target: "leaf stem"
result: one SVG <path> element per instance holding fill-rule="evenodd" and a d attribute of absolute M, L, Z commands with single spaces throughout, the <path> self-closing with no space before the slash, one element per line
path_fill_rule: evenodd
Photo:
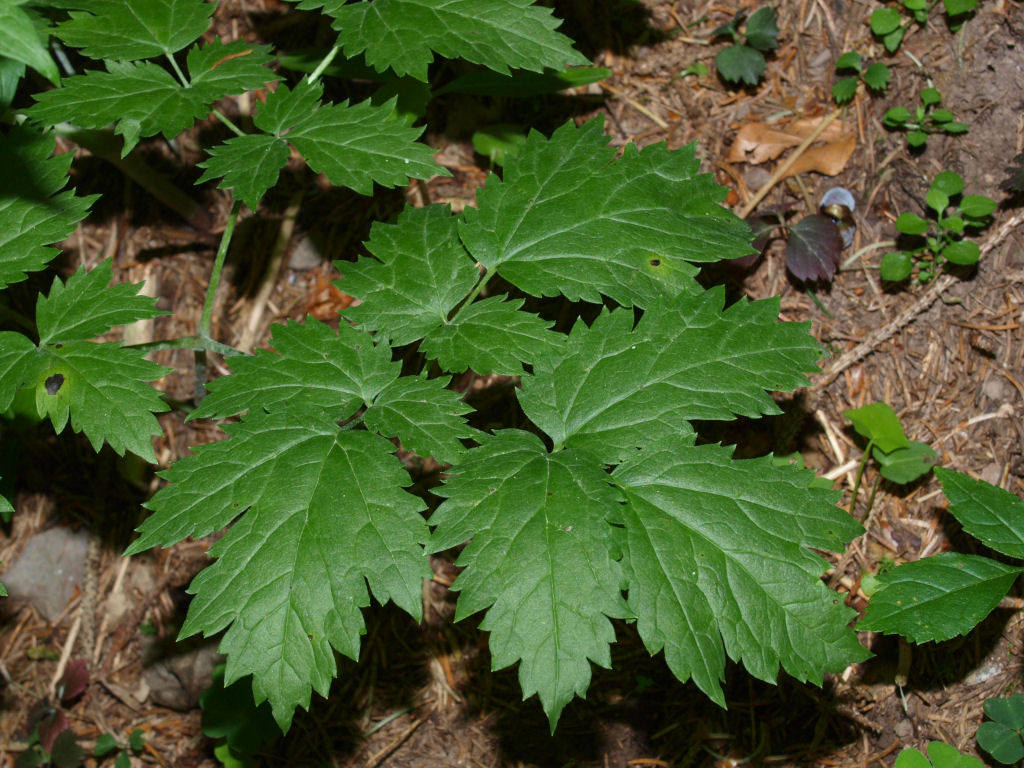
<path fill-rule="evenodd" d="M 246 134 L 218 109 L 213 109 L 212 114 L 221 122 L 239 137 L 245 136 Z"/>
<path fill-rule="evenodd" d="M 307 82 L 311 84 L 315 83 L 321 76 L 324 71 L 331 63 L 340 51 L 341 47 L 339 44 L 335 44 L 313 71 L 307 76 Z"/>
<path fill-rule="evenodd" d="M 167 58 L 180 82 L 182 83 L 183 87 L 187 88 L 191 85 L 188 79 L 187 79 L 174 58 L 170 53 L 165 53 L 165 57 Z"/>
<path fill-rule="evenodd" d="M 206 337 L 197 335 L 161 341 L 157 341 L 130 345 L 124 347 L 147 352 L 157 351 L 167 349 L 182 349 L 204 350 L 216 352 L 225 357 L 244 355 L 245 353 L 231 346 Z"/>
<path fill-rule="evenodd" d="M 206 339 L 210 339 L 210 329 L 214 298 L 219 282 L 220 277 L 239 214 L 242 202 L 235 200 L 219 244 L 214 265 L 210 277 L 197 336 Z"/>
<path fill-rule="evenodd" d="M 480 277 L 474 287 L 463 301 L 462 301 L 454 315 L 449 319 L 448 323 L 454 323 L 468 306 L 471 304 L 490 280 L 494 273 L 485 272 Z"/>
<path fill-rule="evenodd" d="M 851 499 L 849 511 L 850 516 L 854 517 L 857 496 L 867 461 L 870 456 L 874 444 L 874 440 L 869 440 L 861 459 L 858 469 L 851 495 Z"/>

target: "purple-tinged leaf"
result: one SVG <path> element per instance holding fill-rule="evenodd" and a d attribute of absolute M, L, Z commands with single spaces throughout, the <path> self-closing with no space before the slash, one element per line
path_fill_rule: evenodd
<path fill-rule="evenodd" d="M 839 229 L 833 220 L 826 215 L 814 214 L 804 218 L 790 229 L 790 235 L 786 249 L 787 268 L 799 281 L 822 280 L 831 281 L 839 262 L 843 244 Z"/>

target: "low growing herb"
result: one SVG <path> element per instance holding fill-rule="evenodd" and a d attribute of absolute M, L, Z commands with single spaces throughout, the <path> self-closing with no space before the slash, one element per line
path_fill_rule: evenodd
<path fill-rule="evenodd" d="M 883 116 L 882 122 L 888 129 L 906 131 L 908 145 L 914 149 L 925 146 L 929 135 L 937 133 L 956 135 L 966 133 L 969 128 L 966 124 L 956 121 L 952 112 L 939 106 L 942 98 L 940 92 L 931 86 L 922 90 L 920 96 L 922 104 L 913 111 L 901 106 L 889 109 Z"/>
<path fill-rule="evenodd" d="M 922 26 L 926 24 L 933 8 L 938 4 L 938 0 L 902 0 L 895 6 L 878 8 L 873 11 L 870 20 L 870 26 L 874 35 L 878 37 L 890 53 L 898 50 L 909 27 L 914 23 Z M 958 30 L 968 19 L 976 7 L 978 0 L 942 0 L 949 28 L 954 31 Z"/>
<path fill-rule="evenodd" d="M 837 104 L 842 105 L 852 100 L 861 82 L 874 93 L 884 92 L 888 87 L 891 75 L 888 67 L 883 62 L 874 62 L 865 67 L 860 53 L 856 51 L 850 51 L 840 56 L 835 65 L 836 73 L 844 76 L 833 85 L 832 94 Z"/>
<path fill-rule="evenodd" d="M 963 195 L 963 179 L 953 171 L 943 171 L 936 175 L 926 196 L 929 219 L 907 212 L 903 213 L 896 219 L 896 227 L 900 235 L 897 245 L 902 249 L 884 254 L 880 266 L 881 279 L 893 282 L 906 281 L 917 269 L 917 280 L 922 283 L 928 282 L 949 264 L 967 266 L 975 264 L 980 257 L 980 246 L 964 237 L 971 231 L 978 231 L 988 226 L 997 203 L 985 195 Z"/>
<path fill-rule="evenodd" d="M 747 18 L 746 11 L 740 11 L 730 21 L 714 30 L 711 37 L 728 37 L 734 43 L 717 54 L 716 59 L 716 68 L 723 80 L 733 83 L 742 83 L 753 87 L 759 82 L 764 72 L 766 62 L 764 54 L 777 48 L 779 30 L 777 25 L 778 13 L 775 8 L 768 6 L 759 9 Z M 740 33 L 740 27 L 745 21 L 744 32 Z"/>

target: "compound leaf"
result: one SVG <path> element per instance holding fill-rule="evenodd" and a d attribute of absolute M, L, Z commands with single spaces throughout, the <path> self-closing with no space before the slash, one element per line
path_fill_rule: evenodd
<path fill-rule="evenodd" d="M 717 445 L 698 446 L 673 436 L 637 454 L 611 474 L 627 502 L 622 512 L 624 561 L 629 593 L 628 604 L 637 617 L 639 632 L 651 653 L 664 649 L 669 667 L 682 681 L 691 678 L 708 696 L 724 707 L 726 701 L 721 690 L 726 656 L 742 662 L 753 676 L 774 683 L 780 664 L 792 677 L 820 684 L 824 671 L 835 672 L 868 655 L 845 625 L 853 614 L 819 580 L 826 563 L 808 548 L 839 551 L 863 529 L 835 506 L 837 493 L 808 486 L 814 473 L 789 466 L 776 467 L 770 457 L 733 461 L 730 448 Z"/>
<path fill-rule="evenodd" d="M 389 187 L 405 185 L 412 178 L 428 178 L 432 175 L 451 175 L 448 171 L 434 162 L 432 148 L 416 141 L 423 128 L 412 128 L 393 118 L 395 100 L 376 106 L 367 101 L 353 105 L 320 103 L 323 85 L 303 80 L 292 89 L 282 85 L 270 95 L 253 122 L 261 130 L 286 140 L 296 148 L 314 171 L 324 173 L 333 184 L 347 186 L 362 194 L 371 195 L 374 182 Z"/>
<path fill-rule="evenodd" d="M 718 204 L 726 193 L 708 174 L 699 174 L 693 145 L 672 152 L 662 143 L 639 150 L 628 144 L 619 160 L 602 131 L 603 121 L 597 118 L 578 128 L 570 123 L 556 130 L 550 141 L 533 131 L 515 157 L 507 159 L 502 180 L 492 174 L 478 196 L 478 209 L 465 209 L 459 235 L 474 258 L 523 290 L 537 296 L 561 293 L 571 299 L 599 302 L 601 293 L 622 304 L 646 306 L 658 296 L 696 289 L 693 263 L 735 258 L 751 253 L 748 227 Z"/>
<path fill-rule="evenodd" d="M 523 299 L 505 301 L 503 296 L 494 296 L 474 303 L 459 314 L 456 320 L 430 332 L 424 340 L 422 348 L 427 355 L 436 359 L 445 370 L 456 372 L 469 369 L 481 375 L 499 374 L 506 375 L 519 375 L 524 372 L 523 363 L 531 364 L 541 355 L 558 355 L 564 347 L 564 336 L 548 330 L 554 324 L 531 313 L 520 311 Z"/>
<path fill-rule="evenodd" d="M 26 273 L 43 269 L 60 251 L 47 245 L 62 240 L 71 234 L 77 222 L 85 217 L 91 204 L 99 196 L 75 197 L 73 190 L 59 191 L 67 184 L 69 167 L 74 155 L 70 153 L 51 157 L 55 144 L 53 137 L 24 126 L 14 126 L 6 136 L 0 136 L 0 214 L 0 289 L 25 279 Z"/>
<path fill-rule="evenodd" d="M 276 351 L 260 350 L 253 356 L 237 356 L 230 359 L 233 374 L 211 382 L 208 395 L 189 418 L 226 417 L 248 411 L 278 412 L 290 404 L 303 403 L 320 412 L 328 419 L 339 421 L 349 418 L 364 404 L 372 403 L 379 393 L 400 374 L 400 365 L 391 361 L 391 351 L 387 345 L 376 345 L 369 334 L 342 323 L 337 332 L 312 317 L 308 317 L 305 324 L 273 325 L 270 342 Z"/>
<path fill-rule="evenodd" d="M 456 621 L 484 609 L 487 613 L 480 627 L 488 632 L 494 670 L 520 662 L 519 677 L 525 698 L 537 692 L 553 730 L 559 715 L 574 694 L 584 695 L 591 679 L 590 660 L 604 667 L 610 667 L 609 644 L 615 639 L 610 617 L 624 618 L 631 615 L 620 594 L 621 574 L 615 558 L 609 517 L 616 514 L 618 496 L 608 485 L 607 476 L 592 458 L 572 450 L 549 454 L 536 436 L 519 430 L 504 430 L 467 455 L 438 494 L 446 498 L 428 522 L 436 527 L 430 547 L 433 552 L 455 547 L 472 537 L 456 563 L 465 567 L 452 588 L 459 591 Z"/>
<path fill-rule="evenodd" d="M 85 128 L 101 128 L 116 122 L 115 133 L 125 137 L 124 156 L 138 143 L 139 139 L 161 133 L 170 140 L 207 115 L 213 102 L 225 95 L 262 87 L 267 82 L 279 79 L 265 66 L 270 60 L 268 48 L 239 41 L 226 45 L 218 41 L 201 48 L 197 45 L 187 55 L 193 82 L 184 88 L 169 72 L 153 62 L 107 61 L 108 72 L 95 71 L 65 79 L 63 87 L 36 94 L 37 103 L 26 111 L 34 118 L 53 125 L 68 119 Z"/>
<path fill-rule="evenodd" d="M 993 485 L 941 467 L 934 470 L 950 503 L 949 511 L 961 524 L 966 532 L 977 538 L 988 547 L 1007 556 L 1024 560 L 1024 501 L 1015 495 Z"/>
<path fill-rule="evenodd" d="M 51 4 L 71 9 L 70 19 L 58 25 L 57 34 L 67 45 L 82 48 L 82 53 L 91 58 L 129 61 L 150 58 L 165 54 L 171 54 L 186 47 L 206 31 L 216 4 L 197 0 L 59 0 Z"/>
<path fill-rule="evenodd" d="M 361 304 L 345 308 L 344 315 L 368 330 L 383 332 L 397 346 L 411 343 L 447 322 L 449 315 L 479 280 L 479 274 L 458 238 L 457 223 L 447 206 L 432 205 L 421 208 L 407 208 L 393 225 L 375 222 L 366 247 L 377 259 L 362 258 L 355 263 L 336 262 L 344 281 L 335 284 L 346 293 L 361 299 Z"/>
<path fill-rule="evenodd" d="M 309 707 L 311 688 L 326 696 L 336 670 L 334 650 L 356 659 L 365 627 L 360 609 L 370 604 L 367 583 L 379 602 L 391 600 L 418 620 L 422 614 L 421 581 L 431 573 L 422 546 L 428 538 L 420 501 L 400 489 L 410 481 L 389 440 L 365 431 L 343 430 L 311 409 L 303 407 L 268 415 L 258 414 L 224 427 L 230 439 L 199 448 L 196 455 L 179 460 L 165 475 L 171 482 L 146 505 L 155 511 L 140 528 L 142 535 L 128 550 L 133 553 L 158 543 L 168 546 L 190 533 L 206 534 L 242 515 L 209 552 L 218 560 L 195 579 L 189 589 L 195 596 L 180 635 L 213 634 L 228 628 L 219 649 L 228 655 L 225 684 L 252 673 L 255 701 L 269 700 L 277 723 L 286 732 L 297 706 Z"/>
<path fill-rule="evenodd" d="M 0 5 L 0 57 L 20 62 L 31 67 L 54 83 L 59 82 L 60 76 L 56 64 L 47 50 L 44 40 L 42 40 L 31 15 L 17 4 L 8 2 Z"/>
<path fill-rule="evenodd" d="M 565 353 L 541 357 L 535 363 L 533 376 L 524 380 L 520 401 L 526 415 L 552 438 L 556 447 L 563 444 L 586 450 L 606 463 L 617 463 L 650 443 L 668 435 L 693 433 L 689 422 L 695 419 L 728 420 L 738 415 L 754 417 L 779 412 L 776 403 L 764 390 L 789 390 L 806 384 L 805 372 L 813 372 L 821 351 L 802 324 L 778 322 L 779 300 L 739 301 L 723 311 L 724 291 L 719 287 L 698 295 L 687 294 L 653 304 L 633 329 L 633 312 L 625 309 L 602 313 L 589 329 L 579 322 L 568 339 Z"/>
<path fill-rule="evenodd" d="M 442 3 L 431 0 L 379 0 L 346 4 L 343 0 L 304 0 L 299 8 L 322 8 L 335 19 L 333 24 L 349 58 L 363 52 L 368 64 L 382 72 L 390 67 L 399 76 L 408 74 L 422 81 L 427 82 L 427 69 L 435 52 L 447 58 L 461 58 L 505 74 L 512 68 L 542 72 L 545 67 L 561 70 L 565 65 L 584 65 L 590 62 L 571 46 L 571 40 L 554 30 L 562 23 L 553 17 L 550 9 L 533 4 L 533 0 L 452 0 Z"/>
<path fill-rule="evenodd" d="M 403 377 L 394 381 L 382 390 L 365 414 L 365 425 L 387 437 L 398 437 L 405 449 L 413 451 L 422 457 L 433 457 L 443 463 L 456 461 L 465 451 L 459 439 L 474 437 L 479 432 L 467 426 L 461 416 L 473 409 L 462 402 L 459 394 L 445 388 L 443 379 L 428 380 L 412 377 Z"/>
<path fill-rule="evenodd" d="M 876 577 L 882 588 L 873 595 L 864 616 L 858 624 L 856 629 L 902 635 L 913 643 L 941 642 L 969 632 L 996 607 L 1023 569 L 1006 565 L 985 557 L 955 553 L 944 553 L 900 565 Z"/>

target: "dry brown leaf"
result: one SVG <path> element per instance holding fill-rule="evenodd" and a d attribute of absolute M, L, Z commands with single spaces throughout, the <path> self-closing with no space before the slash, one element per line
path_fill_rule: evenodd
<path fill-rule="evenodd" d="M 728 161 L 733 163 L 740 162 L 759 164 L 776 158 L 788 148 L 799 145 L 820 123 L 823 118 L 802 118 L 783 127 L 765 123 L 748 123 L 741 127 L 731 148 Z M 823 141 L 828 142 L 839 140 L 842 135 L 842 126 L 837 122 L 833 122 L 824 130 L 819 138 Z"/>
<path fill-rule="evenodd" d="M 856 146 L 856 137 L 853 133 L 843 135 L 839 139 L 820 146 L 809 147 L 801 156 L 796 159 L 782 178 L 805 172 L 816 172 L 826 175 L 833 176 L 838 174 L 844 169 Z"/>

